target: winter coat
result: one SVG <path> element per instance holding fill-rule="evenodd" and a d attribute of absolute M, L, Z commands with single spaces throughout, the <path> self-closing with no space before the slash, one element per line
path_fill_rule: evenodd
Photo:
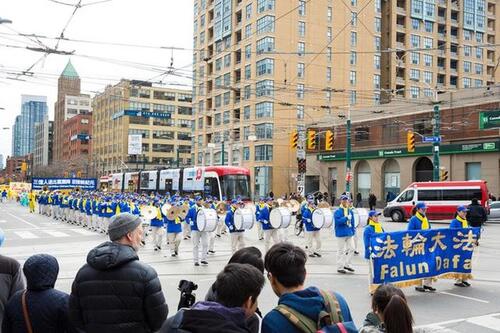
<path fill-rule="evenodd" d="M 326 311 L 324 300 L 318 289 L 314 287 L 310 287 L 310 288 L 292 293 L 288 293 L 281 296 L 277 304 L 283 304 L 292 308 L 313 320 L 317 321 L 319 313 L 322 311 Z M 262 333 L 301 333 L 295 325 L 293 324 L 277 310 L 273 309 L 264 317 L 262 325 Z M 350 311 L 346 301 L 340 294 L 334 293 L 339 303 L 344 322 L 352 321 L 352 319 Z"/>
<path fill-rule="evenodd" d="M 470 226 L 475 227 L 480 227 L 487 219 L 487 215 L 486 211 L 484 207 L 478 204 L 472 204 L 468 206 L 467 218 L 467 222 L 468 220 Z"/>
<path fill-rule="evenodd" d="M 304 224 L 305 228 L 307 232 L 317 231 L 321 229 L 315 227 L 312 221 L 313 209 L 306 206 L 302 214 L 302 220 Z"/>
<path fill-rule="evenodd" d="M 140 262 L 136 252 L 132 247 L 114 242 L 105 242 L 90 251 L 87 257 L 87 263 L 79 270 L 73 283 L 70 298 L 70 318 L 78 328 L 88 333 L 97 332 L 116 333 L 136 333 L 158 331 L 168 314 L 168 309 L 156 271 L 148 265 Z"/>
<path fill-rule="evenodd" d="M 344 209 L 340 206 L 334 213 L 335 235 L 337 237 L 349 237 L 353 236 L 355 232 L 354 221 L 354 215 L 352 209 L 349 209 L 349 215 L 351 216 L 350 225 L 348 224 L 348 220 L 344 213 Z"/>
<path fill-rule="evenodd" d="M 223 333 L 251 333 L 245 321 L 245 311 L 241 308 L 228 308 L 216 302 L 198 302 L 190 309 L 182 309 L 175 315 L 167 320 L 160 330 L 160 333 Z"/>
<path fill-rule="evenodd" d="M 256 206 L 260 209 L 256 209 L 256 213 L 255 213 L 257 221 L 262 224 L 262 229 L 265 230 L 272 230 L 273 228 L 270 222 L 270 207 L 266 204 L 260 204 Z"/>
<path fill-rule="evenodd" d="M 36 255 L 26 262 L 23 269 L 27 281 L 26 302 L 31 325 L 34 332 L 47 332 L 56 333 L 73 332 L 68 317 L 68 307 L 69 295 L 61 291 L 54 289 L 55 284 L 59 270 L 58 262 L 54 257 L 42 254 Z M 2 326 L 2 333 L 23 333 L 27 332 L 27 327 L 24 318 L 22 302 L 22 296 L 25 291 L 21 290 L 16 293 L 9 301 L 6 307 L 4 320 Z"/>
<path fill-rule="evenodd" d="M 24 289 L 24 283 L 21 271 L 20 265 L 15 259 L 8 257 L 0 255 L 0 328 L 2 323 L 5 307 L 9 299 L 18 291 Z"/>
<path fill-rule="evenodd" d="M 377 234 L 375 231 L 375 227 L 370 225 L 366 225 L 364 229 L 363 235 L 364 247 L 365 248 L 364 257 L 366 259 L 370 259 L 370 239 L 372 236 Z M 384 232 L 383 228 L 382 231 L 383 232 Z"/>

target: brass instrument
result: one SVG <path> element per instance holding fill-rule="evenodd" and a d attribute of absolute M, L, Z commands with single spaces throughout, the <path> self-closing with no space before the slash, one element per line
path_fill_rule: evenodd
<path fill-rule="evenodd" d="M 329 202 L 322 201 L 318 203 L 317 207 L 320 208 L 330 208 L 330 204 L 327 203 Z"/>
<path fill-rule="evenodd" d="M 172 207 L 169 203 L 164 203 L 166 204 L 163 204 L 161 208 L 161 213 L 162 211 L 163 215 L 167 216 L 168 214 L 169 209 Z"/>
<path fill-rule="evenodd" d="M 157 215 L 157 208 L 153 206 L 147 205 L 149 206 L 142 206 L 140 211 L 142 216 L 147 220 L 151 220 L 155 218 Z"/>
<path fill-rule="evenodd" d="M 185 219 L 188 213 L 189 209 L 190 208 L 186 205 L 184 205 L 176 207 L 176 213 L 177 217 L 178 217 L 183 220 Z"/>
<path fill-rule="evenodd" d="M 300 209 L 300 204 L 297 200 L 293 199 L 292 198 L 289 202 L 289 208 L 292 213 L 297 213 Z"/>
<path fill-rule="evenodd" d="M 225 202 L 221 201 L 216 206 L 216 210 L 218 215 L 225 215 L 227 212 L 227 204 Z"/>

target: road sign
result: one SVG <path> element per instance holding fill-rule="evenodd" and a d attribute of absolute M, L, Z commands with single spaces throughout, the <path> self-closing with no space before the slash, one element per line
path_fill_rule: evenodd
<path fill-rule="evenodd" d="M 436 137 L 432 136 L 430 137 L 424 137 L 422 138 L 422 142 L 428 143 L 431 142 L 431 143 L 434 142 L 441 142 L 441 137 Z"/>
<path fill-rule="evenodd" d="M 480 111 L 479 120 L 479 128 L 482 130 L 489 129 L 500 128 L 500 110 L 493 110 L 495 111 L 481 112 Z"/>

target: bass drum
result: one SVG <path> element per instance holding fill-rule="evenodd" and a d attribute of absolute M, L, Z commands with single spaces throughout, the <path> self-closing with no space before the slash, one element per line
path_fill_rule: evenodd
<path fill-rule="evenodd" d="M 291 223 L 291 213 L 289 209 L 285 207 L 279 207 L 271 210 L 270 215 L 270 222 L 271 226 L 275 229 L 284 228 L 282 229 L 288 228 L 288 227 Z"/>
<path fill-rule="evenodd" d="M 248 230 L 252 228 L 255 222 L 255 215 L 250 208 L 240 208 L 235 211 L 234 216 L 234 225 L 236 230 Z"/>
<path fill-rule="evenodd" d="M 333 220 L 333 214 L 330 208 L 319 208 L 315 210 L 314 211 L 312 215 L 312 221 L 313 225 L 317 228 L 329 228 L 332 226 Z"/>
<path fill-rule="evenodd" d="M 199 231 L 206 232 L 212 232 L 216 230 L 217 224 L 218 219 L 216 210 L 207 208 L 200 208 L 197 213 L 197 227 Z"/>
<path fill-rule="evenodd" d="M 368 210 L 365 208 L 357 208 L 355 209 L 354 210 L 354 216 L 355 222 L 354 220 L 355 227 L 362 226 L 360 227 L 364 227 L 366 225 L 368 217 Z"/>

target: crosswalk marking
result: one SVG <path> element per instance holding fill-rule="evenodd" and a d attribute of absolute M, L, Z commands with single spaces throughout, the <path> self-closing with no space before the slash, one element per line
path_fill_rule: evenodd
<path fill-rule="evenodd" d="M 425 333 L 458 333 L 457 331 L 446 328 L 445 327 L 436 325 L 437 326 L 430 326 L 425 328 Z"/>
<path fill-rule="evenodd" d="M 41 230 L 44 232 L 54 237 L 59 238 L 65 237 L 69 237 L 71 236 L 63 232 L 50 230 Z"/>
<path fill-rule="evenodd" d="M 4 220 L 0 220 L 0 223 L 6 223 L 8 221 Z"/>
<path fill-rule="evenodd" d="M 69 229 L 73 232 L 77 233 L 81 235 L 89 236 L 94 235 L 99 235 L 95 232 L 93 232 L 88 230 L 75 228 L 76 229 Z"/>
<path fill-rule="evenodd" d="M 500 316 L 500 313 L 494 313 L 492 314 L 460 319 L 456 319 L 443 322 L 420 326 L 415 327 L 426 333 L 458 333 L 462 330 L 458 330 L 452 329 L 456 327 L 461 327 L 461 324 L 465 323 L 473 325 L 476 331 L 481 332 L 480 328 L 487 329 L 497 332 L 500 332 L 500 318 L 497 317 Z M 448 328 L 449 324 L 452 328 Z"/>
<path fill-rule="evenodd" d="M 20 237 L 20 238 L 25 239 L 35 239 L 40 237 L 36 235 L 29 231 L 15 231 L 14 233 Z"/>
<path fill-rule="evenodd" d="M 490 315 L 485 316 L 477 317 L 476 317 L 468 319 L 466 321 L 473 324 L 488 328 L 489 329 L 500 332 L 500 319 L 494 317 Z"/>

